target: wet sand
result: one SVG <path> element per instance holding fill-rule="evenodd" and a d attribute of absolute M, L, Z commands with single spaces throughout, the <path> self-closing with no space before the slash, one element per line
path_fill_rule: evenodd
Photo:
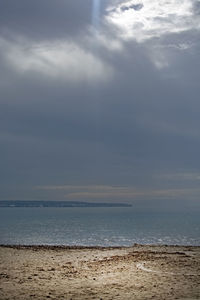
<path fill-rule="evenodd" d="M 159 300 L 166 299 L 180 299 L 184 300 L 195 299 L 200 299 L 200 247 L 166 246 L 149 246 L 135 245 L 131 247 L 108 248 L 64 247 L 29 246 L 31 247 L 18 246 L 0 247 L 0 300 L 14 300 L 35 299 L 39 300 L 48 299 L 63 299 L 67 300 L 72 299 L 128 299 L 147 299 L 155 299 Z"/>

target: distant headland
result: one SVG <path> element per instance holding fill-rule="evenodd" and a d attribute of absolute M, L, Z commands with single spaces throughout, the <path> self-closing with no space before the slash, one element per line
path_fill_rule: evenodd
<path fill-rule="evenodd" d="M 3 200 L 1 201 L 0 202 L 0 207 L 58 207 L 56 208 L 63 207 L 129 207 L 133 206 L 131 204 L 123 203 L 110 203 L 90 202 L 70 201 L 51 201 L 27 200 Z"/>

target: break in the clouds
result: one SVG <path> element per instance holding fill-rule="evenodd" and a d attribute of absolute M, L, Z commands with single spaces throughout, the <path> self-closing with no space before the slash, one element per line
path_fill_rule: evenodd
<path fill-rule="evenodd" d="M 175 50 L 180 51 L 190 50 L 198 44 L 200 26 L 199 1 L 186 0 L 182 1 L 172 0 L 168 1 L 164 0 L 154 1 L 145 0 L 141 1 L 132 0 L 128 1 L 114 1 L 112 5 L 107 8 L 107 13 L 105 17 L 106 22 L 111 27 L 112 27 L 116 35 L 121 42 L 135 41 L 140 44 L 146 45 L 149 58 L 158 69 L 168 68 L 173 62 L 174 54 Z"/>
<path fill-rule="evenodd" d="M 123 200 L 127 201 L 131 200 L 136 201 L 141 198 L 148 198 L 150 197 L 156 199 L 165 199 L 177 197 L 181 197 L 185 200 L 191 193 L 191 189 L 165 189 L 167 190 L 162 189 L 158 190 L 150 189 L 140 189 L 128 186 L 120 186 L 98 185 L 86 185 L 82 186 L 74 185 L 76 186 L 67 185 L 62 186 L 36 186 L 35 190 L 47 191 L 52 193 L 53 192 L 60 192 L 63 198 L 63 193 L 65 199 L 70 200 L 68 199 L 83 200 L 94 200 L 109 199 L 119 201 Z M 200 188 L 196 189 L 193 189 L 193 192 L 200 193 Z"/>
<path fill-rule="evenodd" d="M 116 26 L 116 29 L 118 29 L 120 38 L 127 40 L 128 39 L 134 39 L 139 42 L 154 38 L 160 38 L 164 35 L 174 33 L 179 33 L 191 30 L 198 30 L 200 27 L 198 10 L 196 9 L 197 5 L 191 0 L 153 0 L 151 1 L 147 0 L 139 1 L 132 0 L 128 1 L 122 1 L 117 5 L 110 6 L 107 10 L 108 14 L 106 18 L 108 22 Z"/>
<path fill-rule="evenodd" d="M 55 200 L 72 199 L 96 201 L 118 201 L 135 202 L 156 206 L 159 202 L 180 201 L 196 204 L 199 200 L 199 183 L 200 165 L 199 161 L 200 141 L 199 64 L 200 2 L 193 0 L 176 1 L 169 0 L 149 1 L 89 0 L 41 0 L 29 1 L 0 0 L 0 119 L 1 199 L 50 199 Z"/>

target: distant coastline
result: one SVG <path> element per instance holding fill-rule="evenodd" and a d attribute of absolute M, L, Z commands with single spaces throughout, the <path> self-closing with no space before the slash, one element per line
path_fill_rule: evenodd
<path fill-rule="evenodd" d="M 32 201 L 24 200 L 4 200 L 0 201 L 0 207 L 53 207 L 57 208 L 62 207 L 129 207 L 133 206 L 131 204 L 123 203 L 96 203 L 77 201 L 48 201 L 30 200 Z"/>

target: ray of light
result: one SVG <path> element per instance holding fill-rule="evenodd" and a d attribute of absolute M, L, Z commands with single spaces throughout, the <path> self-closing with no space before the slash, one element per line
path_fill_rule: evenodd
<path fill-rule="evenodd" d="M 98 30 L 99 26 L 100 9 L 100 0 L 93 0 L 92 15 L 92 24 L 95 29 Z"/>

